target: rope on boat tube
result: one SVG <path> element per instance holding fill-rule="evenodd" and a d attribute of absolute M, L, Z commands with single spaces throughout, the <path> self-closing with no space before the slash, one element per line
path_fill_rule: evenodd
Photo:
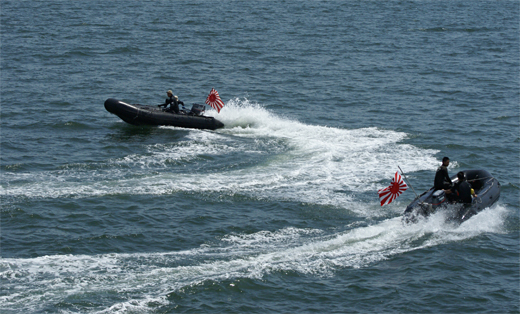
<path fill-rule="evenodd" d="M 134 116 L 133 120 L 137 119 L 139 114 L 140 110 L 141 109 L 137 108 L 137 112 L 135 118 Z"/>
<path fill-rule="evenodd" d="M 466 181 L 475 181 L 479 180 L 490 179 L 491 178 L 491 179 L 495 177 L 484 177 L 482 178 L 477 178 L 469 180 Z"/>

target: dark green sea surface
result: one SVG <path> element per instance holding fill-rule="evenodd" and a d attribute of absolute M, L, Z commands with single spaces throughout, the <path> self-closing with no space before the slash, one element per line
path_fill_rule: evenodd
<path fill-rule="evenodd" d="M 0 306 L 2 313 L 518 313 L 520 309 L 520 114 L 519 101 L 520 1 L 99 1 L 0 1 L 1 165 L 0 193 L 1 209 Z M 501 182 L 501 200 L 461 225 L 446 222 L 441 212 L 410 226 L 402 223 L 401 214 L 415 196 L 411 188 L 389 205 L 380 207 L 377 190 L 387 186 L 400 165 L 417 194 L 429 188 L 443 155 L 451 157 L 450 174 L 467 169 L 486 169 Z M 205 114 L 221 120 L 226 127 L 215 131 L 129 125 L 104 109 L 104 100 L 115 97 L 126 102 L 155 105 L 163 103 L 169 88 L 188 105 L 204 102 L 211 88 L 217 89 L 226 105 L 220 113 L 208 107 Z"/>

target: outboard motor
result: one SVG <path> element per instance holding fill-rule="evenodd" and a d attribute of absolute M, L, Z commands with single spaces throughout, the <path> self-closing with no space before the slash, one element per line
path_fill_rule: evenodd
<path fill-rule="evenodd" d="M 438 190 L 434 192 L 432 196 L 432 208 L 435 209 L 439 207 L 440 205 L 446 201 L 446 196 L 444 191 L 442 190 Z"/>
<path fill-rule="evenodd" d="M 202 116 L 205 110 L 205 106 L 203 105 L 197 104 L 193 104 L 190 113 L 190 115 L 201 116 Z"/>

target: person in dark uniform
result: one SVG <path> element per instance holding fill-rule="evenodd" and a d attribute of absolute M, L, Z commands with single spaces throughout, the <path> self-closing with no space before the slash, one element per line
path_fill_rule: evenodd
<path fill-rule="evenodd" d="M 448 157 L 444 157 L 442 161 L 442 165 L 438 168 L 435 175 L 434 184 L 434 190 L 442 190 L 451 188 L 453 184 L 450 177 L 449 178 L 448 170 L 447 168 L 450 162 L 449 158 Z"/>
<path fill-rule="evenodd" d="M 448 198 L 453 202 L 468 204 L 472 204 L 472 196 L 478 196 L 474 192 L 471 185 L 467 181 L 465 178 L 465 175 L 462 171 L 457 173 L 458 182 L 454 184 L 454 186 L 450 189 L 444 191 L 448 196 Z"/>
<path fill-rule="evenodd" d="M 168 98 L 166 99 L 164 104 L 158 105 L 160 107 L 165 107 L 166 111 L 172 111 L 177 114 L 181 113 L 180 112 L 179 108 L 179 104 L 185 105 L 184 104 L 182 101 L 179 101 L 177 96 L 174 96 L 172 91 L 170 90 L 167 91 Z M 168 105 L 170 105 L 170 108 L 167 108 Z"/>

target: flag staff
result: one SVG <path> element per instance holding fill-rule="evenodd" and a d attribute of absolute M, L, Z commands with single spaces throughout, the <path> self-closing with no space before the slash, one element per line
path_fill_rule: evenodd
<path fill-rule="evenodd" d="M 408 183 L 408 184 L 412 189 L 417 198 L 419 197 L 415 191 L 413 187 L 410 183 L 410 182 L 407 178 L 405 174 L 400 167 L 399 165 L 398 167 L 401 172 L 401 173 L 404 177 Z"/>

